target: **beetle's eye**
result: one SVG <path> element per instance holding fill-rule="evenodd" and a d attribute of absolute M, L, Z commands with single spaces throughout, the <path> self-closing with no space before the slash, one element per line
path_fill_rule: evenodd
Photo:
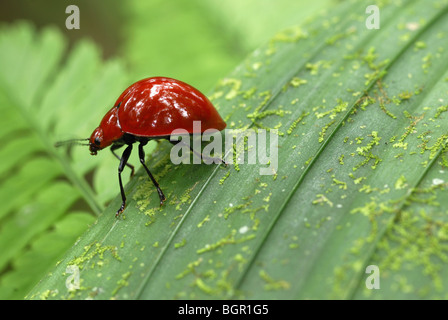
<path fill-rule="evenodd" d="M 95 144 L 99 146 L 100 144 L 100 140 L 97 136 L 94 141 Z"/>

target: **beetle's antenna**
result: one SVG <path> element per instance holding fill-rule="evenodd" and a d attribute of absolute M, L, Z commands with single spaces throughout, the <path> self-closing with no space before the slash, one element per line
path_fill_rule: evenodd
<path fill-rule="evenodd" d="M 59 141 L 54 144 L 55 147 L 59 147 L 65 145 L 76 145 L 89 146 L 89 143 L 81 143 L 81 141 L 88 141 L 89 139 L 87 138 L 85 139 L 72 139 L 63 141 Z"/>

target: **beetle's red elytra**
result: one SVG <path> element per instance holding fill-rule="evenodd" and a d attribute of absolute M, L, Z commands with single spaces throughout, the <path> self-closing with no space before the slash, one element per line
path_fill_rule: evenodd
<path fill-rule="evenodd" d="M 121 174 L 125 166 L 130 167 L 133 175 L 134 167 L 127 163 L 132 150 L 133 143 L 138 142 L 139 158 L 149 177 L 157 189 L 161 206 L 166 199 L 159 185 L 145 164 L 145 154 L 143 148 L 151 139 L 166 139 L 174 144 L 181 143 L 181 141 L 170 141 L 170 134 L 176 129 L 184 129 L 190 134 L 201 133 L 209 129 L 224 130 L 226 124 L 208 98 L 199 91 L 190 85 L 175 79 L 164 77 L 152 77 L 138 81 L 127 88 L 119 97 L 112 108 L 108 111 L 90 137 L 88 145 L 91 154 L 96 155 L 98 151 L 110 146 L 112 152 L 120 161 L 118 169 L 119 184 L 122 200 L 122 204 L 115 216 L 119 216 L 124 210 L 126 205 L 126 198 L 121 178 Z M 200 132 L 194 132 L 193 121 L 201 121 Z M 125 145 L 127 146 L 121 157 L 116 154 L 115 150 Z"/>

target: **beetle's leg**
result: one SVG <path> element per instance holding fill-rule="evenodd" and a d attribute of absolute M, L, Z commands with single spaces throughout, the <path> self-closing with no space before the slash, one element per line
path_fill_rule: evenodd
<path fill-rule="evenodd" d="M 161 189 L 158 183 L 153 176 L 145 164 L 145 154 L 143 148 L 144 144 L 145 146 L 147 142 L 141 142 L 139 145 L 139 158 L 141 163 L 145 169 L 150 178 L 154 185 L 157 189 L 159 195 L 160 201 L 160 205 L 163 205 L 163 203 L 166 199 L 166 198 Z"/>
<path fill-rule="evenodd" d="M 116 217 L 118 216 L 124 211 L 126 203 L 126 198 L 122 182 L 121 175 L 122 172 L 129 158 L 132 151 L 132 144 L 129 144 L 125 150 L 124 151 L 120 160 L 120 165 L 119 163 L 118 171 L 119 183 L 122 200 L 122 204 L 120 208 L 116 213 Z"/>
<path fill-rule="evenodd" d="M 193 153 L 201 159 L 210 161 L 210 163 L 215 163 L 220 162 L 226 166 L 227 166 L 227 164 L 222 158 L 216 157 L 208 157 L 203 155 L 203 154 L 196 151 L 190 146 L 192 145 L 188 145 L 181 140 L 176 141 L 172 141 L 168 139 L 168 141 L 174 145 L 175 145 L 179 144 L 188 146 Z"/>
<path fill-rule="evenodd" d="M 123 144 L 113 144 L 110 149 L 114 156 L 120 161 L 121 161 L 121 159 L 115 152 L 115 151 L 123 146 Z M 128 163 L 126 163 L 126 167 L 127 166 L 131 169 L 131 173 L 130 177 L 133 177 L 135 172 L 134 166 Z"/>

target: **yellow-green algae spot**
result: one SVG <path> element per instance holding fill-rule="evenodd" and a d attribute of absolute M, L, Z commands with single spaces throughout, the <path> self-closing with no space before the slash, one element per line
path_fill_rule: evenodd
<path fill-rule="evenodd" d="M 307 83 L 308 81 L 306 79 L 302 79 L 297 77 L 293 77 L 289 83 L 290 85 L 294 87 L 298 87 L 302 85 Z"/>
<path fill-rule="evenodd" d="M 427 55 L 422 58 L 422 68 L 424 72 L 424 73 L 428 73 L 428 71 L 432 64 L 433 56 L 431 53 L 428 53 Z"/>
<path fill-rule="evenodd" d="M 436 118 L 436 119 L 444 112 L 448 111 L 448 105 L 444 106 L 442 106 L 438 108 L 437 107 L 436 115 L 435 113 L 434 118 Z"/>
<path fill-rule="evenodd" d="M 117 286 L 112 292 L 112 296 L 115 296 L 121 288 L 125 287 L 129 285 L 128 279 L 131 275 L 132 274 L 130 271 L 123 274 L 122 275 L 121 279 L 117 281 Z"/>
<path fill-rule="evenodd" d="M 325 134 L 329 127 L 335 123 L 336 121 L 335 119 L 338 113 L 345 112 L 348 106 L 348 102 L 345 102 L 340 99 L 337 100 L 337 105 L 333 108 L 324 112 L 315 112 L 315 115 L 317 119 L 323 118 L 328 116 L 332 121 L 331 121 L 324 126 L 319 134 L 319 138 L 318 140 L 320 143 L 324 141 Z"/>
<path fill-rule="evenodd" d="M 238 244 L 255 238 L 255 234 L 252 234 L 239 238 L 234 235 L 238 235 L 237 230 L 233 229 L 231 233 L 223 238 L 212 244 L 208 244 L 206 245 L 202 248 L 195 251 L 199 254 L 215 250 L 224 246 L 231 244 Z"/>
<path fill-rule="evenodd" d="M 257 89 L 256 87 L 253 87 L 247 90 L 242 92 L 242 95 L 244 99 L 249 99 L 253 97 Z"/>
<path fill-rule="evenodd" d="M 186 189 L 184 192 L 176 202 L 177 202 L 177 204 L 175 208 L 177 210 L 181 210 L 182 205 L 186 204 L 187 203 L 191 203 L 191 197 L 190 193 L 191 193 L 198 183 L 197 181 L 192 187 Z"/>
<path fill-rule="evenodd" d="M 291 287 L 290 283 L 284 280 L 276 280 L 271 277 L 265 270 L 260 270 L 259 275 L 261 279 L 265 281 L 266 285 L 265 283 L 264 289 L 268 291 L 275 290 L 287 290 Z"/>
<path fill-rule="evenodd" d="M 329 45 L 334 45 L 334 44 L 342 39 L 346 38 L 351 35 L 355 33 L 357 31 L 356 27 L 352 26 L 343 32 L 338 33 L 326 39 L 325 42 Z"/>
<path fill-rule="evenodd" d="M 106 252 L 110 252 L 113 258 L 118 261 L 121 261 L 121 259 L 118 255 L 116 246 L 108 245 L 109 246 L 102 245 L 99 243 L 94 242 L 94 243 L 84 247 L 84 252 L 78 257 L 73 258 L 67 265 L 77 265 L 81 269 L 83 268 L 85 263 L 88 262 L 95 257 L 97 257 L 101 260 L 96 263 L 92 264 L 93 268 L 95 265 L 102 266 L 104 262 L 104 255 Z"/>
<path fill-rule="evenodd" d="M 385 103 L 382 101 L 380 101 L 379 105 L 381 110 L 387 115 L 393 119 L 396 119 L 397 117 L 385 107 Z"/>
<path fill-rule="evenodd" d="M 210 295 L 214 294 L 215 290 L 211 287 L 204 283 L 204 281 L 200 278 L 196 278 L 194 282 L 194 285 L 200 289 L 202 291 Z"/>
<path fill-rule="evenodd" d="M 365 85 L 368 86 L 371 82 L 376 81 L 379 79 L 383 78 L 387 71 L 381 69 L 384 67 L 389 63 L 389 59 L 383 60 L 382 62 L 376 63 L 375 64 L 375 60 L 378 58 L 378 54 L 375 53 L 375 48 L 371 47 L 368 51 L 362 58 L 363 62 L 367 63 L 368 67 L 374 72 L 370 73 L 366 73 L 364 76 L 366 79 Z"/>
<path fill-rule="evenodd" d="M 229 171 L 220 179 L 219 184 L 221 185 L 223 184 L 230 174 L 230 171 Z"/>
<path fill-rule="evenodd" d="M 247 212 L 242 209 L 249 207 L 252 202 L 253 201 L 249 200 L 245 202 L 237 205 L 229 204 L 229 207 L 224 208 L 223 217 L 226 219 L 233 213 L 237 211 L 238 210 L 243 210 L 243 213 Z"/>
<path fill-rule="evenodd" d="M 147 176 L 140 176 L 138 180 L 143 182 L 138 184 L 137 185 L 136 190 L 132 196 L 132 198 L 136 201 L 138 209 L 143 212 L 147 215 L 152 216 L 155 212 L 154 210 L 160 207 L 156 207 L 146 210 L 147 206 L 151 203 L 150 199 L 155 190 L 152 183 Z M 158 181 L 170 171 L 173 166 L 170 161 L 170 156 L 168 152 L 156 164 L 155 162 L 154 168 L 162 167 L 164 168 L 155 175 L 155 179 Z"/>
<path fill-rule="evenodd" d="M 410 115 L 407 111 L 402 112 L 404 113 L 405 117 L 409 119 L 410 120 L 410 124 L 406 129 L 405 133 L 401 136 L 397 143 L 396 143 L 392 146 L 395 148 L 402 148 L 405 150 L 407 149 L 408 143 L 403 142 L 410 134 L 414 132 L 417 124 L 422 120 L 424 116 L 423 115 L 419 116 L 414 116 Z"/>
<path fill-rule="evenodd" d="M 203 260 L 201 256 L 200 258 L 195 261 L 188 263 L 186 269 L 181 272 L 182 273 L 177 274 L 175 278 L 177 279 L 181 279 L 185 277 L 187 275 L 191 273 L 196 273 L 195 270 L 195 268 L 199 266 L 202 262 Z"/>
<path fill-rule="evenodd" d="M 230 88 L 229 92 L 225 95 L 225 99 L 228 100 L 230 100 L 234 98 L 239 94 L 242 82 L 241 80 L 233 78 L 225 78 L 220 82 L 220 86 L 230 86 Z"/>
<path fill-rule="evenodd" d="M 412 97 L 414 93 L 409 91 L 406 91 L 399 93 L 398 97 L 402 100 L 408 100 Z"/>
<path fill-rule="evenodd" d="M 368 178 L 366 177 L 361 177 L 357 178 L 352 174 L 354 173 L 349 173 L 349 177 L 353 179 L 354 184 L 359 184 L 364 180 Z"/>
<path fill-rule="evenodd" d="M 185 246 L 187 242 L 185 238 L 184 238 L 179 242 L 174 244 L 174 246 L 176 249 L 181 247 Z"/>
<path fill-rule="evenodd" d="M 321 205 L 326 204 L 330 206 L 331 207 L 333 207 L 333 202 L 328 199 L 324 194 L 317 194 L 316 197 L 316 199 L 312 201 L 312 204 L 319 204 Z"/>
<path fill-rule="evenodd" d="M 305 117 L 309 115 L 309 112 L 302 112 L 302 114 L 294 121 L 293 122 L 289 128 L 288 127 L 287 134 L 290 135 L 296 127 Z"/>
<path fill-rule="evenodd" d="M 58 293 L 58 290 L 52 290 L 48 289 L 39 294 L 39 299 L 42 300 L 47 300 L 49 298 L 56 297 Z"/>
<path fill-rule="evenodd" d="M 395 189 L 403 189 L 407 187 L 408 186 L 406 178 L 402 175 L 396 180 L 396 181 L 394 185 Z"/>
<path fill-rule="evenodd" d="M 207 222 L 210 221 L 210 215 L 208 215 L 199 223 L 198 223 L 197 227 L 200 228 Z"/>
<path fill-rule="evenodd" d="M 375 163 L 370 167 L 374 170 L 377 166 L 382 160 L 376 155 L 372 154 L 371 150 L 372 150 L 374 146 L 379 145 L 379 142 L 382 138 L 378 136 L 378 132 L 376 131 L 372 131 L 372 133 L 368 136 L 372 137 L 371 141 L 365 146 L 359 147 L 357 147 L 356 151 L 358 155 L 363 156 L 365 159 L 354 167 L 353 166 L 353 171 L 355 171 L 368 163 L 373 159 Z"/>
<path fill-rule="evenodd" d="M 336 179 L 334 177 L 333 180 L 334 184 L 338 185 L 340 189 L 347 190 L 347 183 Z"/>
<path fill-rule="evenodd" d="M 300 27 L 298 26 L 294 26 L 282 31 L 278 33 L 269 41 L 268 46 L 268 47 L 265 52 L 266 55 L 269 56 L 273 55 L 277 50 L 276 44 L 280 42 L 296 42 L 300 40 L 301 39 L 305 39 L 308 37 L 308 33 Z"/>
<path fill-rule="evenodd" d="M 423 41 L 417 41 L 414 46 L 414 51 L 418 51 L 422 49 L 425 49 L 427 46 L 425 42 Z"/>
<path fill-rule="evenodd" d="M 326 132 L 330 126 L 334 124 L 336 121 L 337 120 L 332 120 L 332 121 L 328 123 L 322 128 L 320 133 L 319 134 L 318 142 L 321 143 L 324 141 L 325 136 Z"/>
<path fill-rule="evenodd" d="M 270 132 L 271 128 L 265 126 L 258 121 L 268 116 L 275 115 L 282 117 L 288 114 L 291 114 L 292 112 L 288 110 L 284 110 L 281 104 L 277 109 L 261 111 L 262 109 L 268 102 L 271 99 L 272 95 L 270 91 L 264 91 L 259 94 L 259 97 L 264 99 L 260 103 L 254 110 L 252 113 L 247 114 L 247 119 L 248 117 L 257 128 L 262 128 Z M 277 129 L 283 125 L 280 123 L 272 129 Z M 279 132 L 279 136 L 284 134 Z"/>
<path fill-rule="evenodd" d="M 437 138 L 437 140 L 432 147 L 427 147 L 427 148 L 430 152 L 429 159 L 434 159 L 440 152 L 444 152 L 447 149 L 448 145 L 448 134 L 445 134 Z"/>

